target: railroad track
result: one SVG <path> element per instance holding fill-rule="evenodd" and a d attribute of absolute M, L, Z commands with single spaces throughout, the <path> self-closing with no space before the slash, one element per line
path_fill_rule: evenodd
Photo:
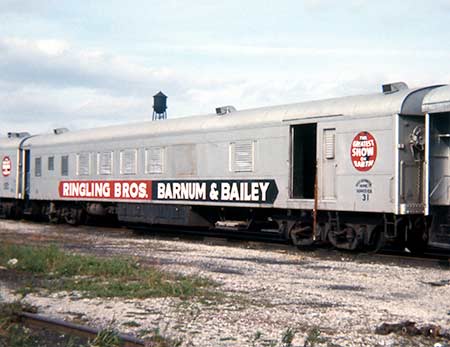
<path fill-rule="evenodd" d="M 187 241 L 201 241 L 224 245 L 232 245 L 241 244 L 244 246 L 249 246 L 260 249 L 273 249 L 293 252 L 297 252 L 297 248 L 287 241 L 278 235 L 271 235 L 248 232 L 238 232 L 232 233 L 222 232 L 220 233 L 216 232 L 193 230 L 166 228 L 132 228 L 133 231 L 144 238 L 149 235 L 164 239 L 171 239 L 178 238 Z M 306 246 L 301 249 L 314 251 L 321 250 L 325 252 L 331 249 L 346 255 L 368 255 L 383 258 L 402 259 L 412 261 L 438 262 L 444 265 L 450 265 L 450 253 L 443 251 L 431 249 L 421 255 L 417 254 L 412 254 L 405 251 L 386 249 L 381 250 L 377 253 L 339 250 L 329 246 L 317 245 L 315 246 Z"/>
<path fill-rule="evenodd" d="M 252 248 L 263 250 L 265 249 L 290 253 L 298 253 L 297 249 L 278 234 L 264 234 L 252 232 L 213 232 L 206 230 L 183 228 L 153 227 L 153 228 L 134 226 L 128 226 L 128 230 L 124 229 L 120 230 L 116 227 L 112 226 L 99 226 L 92 225 L 88 226 L 80 226 L 78 230 L 83 233 L 95 233 L 95 228 L 99 227 L 102 233 L 110 233 L 120 237 L 139 238 L 155 238 L 165 240 L 180 240 L 188 242 L 205 242 L 215 245 L 225 245 Z M 416 264 L 438 264 L 446 266 L 450 266 L 450 254 L 441 251 L 431 250 L 423 255 L 416 255 L 396 250 L 385 249 L 377 253 L 357 252 L 337 250 L 331 247 L 311 246 L 302 249 L 310 254 L 314 254 L 320 257 L 336 256 L 339 257 L 343 256 L 361 259 L 365 257 L 369 257 L 373 260 L 377 259 L 407 261 Z"/>
<path fill-rule="evenodd" d="M 84 326 L 36 314 L 26 312 L 22 312 L 18 315 L 22 323 L 28 327 L 34 329 L 45 329 L 89 339 L 93 341 L 101 331 L 100 329 Z M 121 340 L 124 347 L 140 347 L 145 346 L 144 341 L 129 335 L 122 334 L 118 334 L 119 339 Z"/>
<path fill-rule="evenodd" d="M 376 254 L 377 257 L 384 259 L 388 259 L 390 258 L 398 260 L 405 260 L 411 262 L 415 262 L 423 264 L 426 263 L 433 264 L 437 264 L 445 266 L 450 267 L 450 255 L 442 252 L 429 251 L 421 255 L 412 254 L 405 252 L 388 250 L 384 250 Z"/>

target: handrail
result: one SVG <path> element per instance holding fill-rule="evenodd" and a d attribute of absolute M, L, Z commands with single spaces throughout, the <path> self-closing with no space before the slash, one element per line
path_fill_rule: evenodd
<path fill-rule="evenodd" d="M 441 177 L 441 178 L 432 190 L 429 195 L 429 198 L 431 198 L 442 183 L 445 178 L 450 178 L 450 175 L 445 175 Z"/>

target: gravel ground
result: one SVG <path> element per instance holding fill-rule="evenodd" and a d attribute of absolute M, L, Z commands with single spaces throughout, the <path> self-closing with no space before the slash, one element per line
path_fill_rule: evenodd
<path fill-rule="evenodd" d="M 296 333 L 293 346 L 304 346 L 307 334 L 318 328 L 324 341 L 315 346 L 433 346 L 435 342 L 426 338 L 375 334 L 374 329 L 384 322 L 393 323 L 409 320 L 422 324 L 438 324 L 444 329 L 450 329 L 450 285 L 434 286 L 430 284 L 450 280 L 450 269 L 434 264 L 410 264 L 397 261 L 382 261 L 374 256 L 344 254 L 336 252 L 298 252 L 281 247 L 272 249 L 248 248 L 236 245 L 161 239 L 136 236 L 125 229 L 79 228 L 7 221 L 0 221 L 0 240 L 30 243 L 56 242 L 71 250 L 105 255 L 122 254 L 137 256 L 142 262 L 155 264 L 165 270 L 208 277 L 220 284 L 219 290 L 226 294 L 227 298 L 218 303 L 199 301 L 184 302 L 173 298 L 137 300 L 101 299 L 85 299 L 78 293 L 59 293 L 48 296 L 30 294 L 24 300 L 39 307 L 41 313 L 60 318 L 73 319 L 97 326 L 105 326 L 111 323 L 123 332 L 138 334 L 157 328 L 170 337 L 176 337 L 183 341 L 183 346 L 272 346 L 277 340 L 277 347 L 285 329 L 292 328 Z M 10 284 L 0 278 L 0 300 L 14 300 L 14 295 Z M 255 342 L 256 334 L 261 337 Z"/>

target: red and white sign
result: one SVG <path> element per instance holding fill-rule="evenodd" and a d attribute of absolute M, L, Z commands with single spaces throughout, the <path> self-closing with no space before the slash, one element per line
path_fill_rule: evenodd
<path fill-rule="evenodd" d="M 6 155 L 3 159 L 2 164 L 2 173 L 4 177 L 9 176 L 11 173 L 11 167 L 12 167 L 10 158 L 7 156 Z"/>
<path fill-rule="evenodd" d="M 59 197 L 64 198 L 81 199 L 89 199 L 134 200 L 152 200 L 152 181 L 148 180 L 144 180 L 134 181 L 126 180 L 104 181 L 97 180 L 93 181 L 59 181 Z"/>
<path fill-rule="evenodd" d="M 359 171 L 363 171 L 362 172 L 370 170 L 374 166 L 377 156 L 377 144 L 375 138 L 368 132 L 364 131 L 357 134 L 354 138 L 352 142 L 350 153 L 353 166 Z"/>

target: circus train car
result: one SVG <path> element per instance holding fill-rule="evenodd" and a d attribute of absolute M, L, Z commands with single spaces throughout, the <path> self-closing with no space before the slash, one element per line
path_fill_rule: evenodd
<path fill-rule="evenodd" d="M 16 197 L 21 199 L 24 211 L 33 209 L 32 215 L 44 215 L 52 221 L 64 221 L 74 224 L 81 222 L 86 215 L 113 215 L 122 223 L 146 225 L 168 225 L 234 232 L 238 231 L 274 233 L 291 240 L 296 245 L 308 245 L 315 242 L 328 242 L 341 249 L 377 249 L 388 243 L 418 251 L 424 248 L 440 229 L 433 226 L 433 217 L 436 193 L 431 194 L 429 180 L 436 180 L 439 173 L 430 168 L 434 165 L 448 165 L 434 158 L 434 152 L 444 151 L 442 142 L 428 148 L 425 143 L 427 136 L 426 121 L 437 129 L 442 126 L 438 119 L 443 112 L 430 112 L 424 117 L 424 98 L 440 90 L 438 86 L 410 89 L 403 83 L 383 85 L 383 92 L 371 95 L 354 96 L 238 111 L 231 106 L 219 107 L 214 114 L 77 131 L 56 131 L 52 134 L 30 137 L 20 143 L 19 156 L 28 153 L 29 175 L 25 186 L 17 185 Z M 448 245 L 448 229 L 439 238 L 441 244 Z M 445 133 L 440 139 L 446 141 Z M 428 97 L 432 105 L 434 98 Z M 432 196 L 429 204 L 428 193 Z"/>

